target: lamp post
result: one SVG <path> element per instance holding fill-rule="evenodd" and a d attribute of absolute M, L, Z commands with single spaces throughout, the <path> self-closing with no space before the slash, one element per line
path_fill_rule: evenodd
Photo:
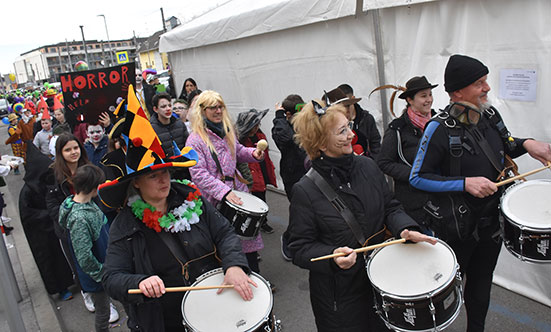
<path fill-rule="evenodd" d="M 111 44 L 109 36 L 108 31 L 106 20 L 106 18 L 104 14 L 97 15 L 99 18 L 99 16 L 103 17 L 106 31 L 109 47 L 108 48 L 108 53 L 110 54 L 111 66 L 115 65 L 114 64 L 114 61 Z"/>
<path fill-rule="evenodd" d="M 83 29 L 83 25 L 78 26 L 80 27 L 83 40 L 83 47 L 84 47 L 86 63 L 90 66 L 90 69 L 92 69 L 92 67 L 90 63 L 89 62 L 87 48 L 84 35 Z"/>

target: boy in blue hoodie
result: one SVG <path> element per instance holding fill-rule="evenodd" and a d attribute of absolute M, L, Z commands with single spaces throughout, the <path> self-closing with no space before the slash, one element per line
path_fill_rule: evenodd
<path fill-rule="evenodd" d="M 95 325 L 96 331 L 108 331 L 110 311 L 110 301 L 101 284 L 101 280 L 103 273 L 103 263 L 105 259 L 109 230 L 106 218 L 101 210 L 92 200 L 97 194 L 97 186 L 105 181 L 105 177 L 101 169 L 88 163 L 78 168 L 73 177 L 73 186 L 76 194 L 68 196 L 60 207 L 59 222 L 62 227 L 68 230 L 70 244 L 73 258 L 76 262 L 77 272 L 83 291 L 91 293 L 95 304 Z"/>

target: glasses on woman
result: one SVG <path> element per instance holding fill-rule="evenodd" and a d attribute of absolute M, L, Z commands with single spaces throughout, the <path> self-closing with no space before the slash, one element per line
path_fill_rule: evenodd
<path fill-rule="evenodd" d="M 223 110 L 224 108 L 224 107 L 220 105 L 216 105 L 214 106 L 206 106 L 205 109 L 212 111 L 219 110 Z"/>
<path fill-rule="evenodd" d="M 347 136 L 348 132 L 348 130 L 353 131 L 353 127 L 354 123 L 353 121 L 349 121 L 347 125 L 343 126 L 336 131 L 335 135 L 340 136 Z"/>

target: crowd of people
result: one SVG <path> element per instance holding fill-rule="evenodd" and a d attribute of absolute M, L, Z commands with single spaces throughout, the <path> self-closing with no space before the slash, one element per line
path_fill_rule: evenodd
<path fill-rule="evenodd" d="M 183 294 L 165 292 L 167 287 L 193 284 L 201 274 L 219 267 L 225 271 L 224 284 L 232 285 L 244 301 L 252 300 L 255 285 L 249 273 L 260 273 L 259 252 L 264 246 L 263 237 L 275 231 L 264 218 L 252 237 L 241 236 L 219 211 L 223 205 L 243 206 L 242 193 L 249 193 L 265 203 L 267 186 L 277 187 L 275 167 L 261 142 L 267 138 L 260 125 L 269 110 L 252 109 L 238 114 L 234 123 L 221 94 L 211 90 L 201 91 L 192 77 L 185 80 L 180 96 L 150 89 L 156 76 L 136 71 L 136 88 L 130 90 L 124 112 L 105 112 L 95 124 L 70 124 L 65 121 L 63 105 L 55 95 L 43 103 L 10 114 L 8 130 L 14 155 L 25 158 L 25 175 L 19 203 L 23 227 L 48 292 L 68 301 L 73 296 L 67 288 L 75 282 L 82 290 L 87 309 L 96 312 L 96 331 L 107 331 L 108 323 L 119 318 L 109 298 L 123 302 L 131 331 L 183 331 L 181 308 Z M 305 99 L 293 93 L 275 106 L 271 136 L 281 154 L 279 171 L 290 206 L 288 229 L 280 237 L 283 258 L 310 272 L 310 298 L 318 331 L 385 331 L 387 327 L 375 311 L 372 285 L 365 271 L 367 257 L 352 249 L 384 241 L 388 235 L 414 242 L 436 243 L 436 237 L 448 243 L 457 257 L 462 274 L 467 276 L 464 295 L 467 312 L 467 331 L 483 331 L 490 298 L 491 280 L 501 246 L 498 218 L 498 202 L 502 189 L 496 186 L 504 167 L 504 154 L 514 158 L 526 153 L 545 164 L 551 160 L 551 145 L 534 140 L 511 137 L 498 111 L 489 102 L 488 68 L 479 60 L 463 55 L 452 55 L 444 72 L 444 86 L 451 103 L 439 114 L 432 109 L 432 90 L 438 87 L 423 76 L 412 77 L 400 90 L 399 98 L 406 102 L 402 114 L 387 126 L 382 141 L 373 115 L 359 106 L 352 87 L 345 83 L 322 94 L 320 99 Z M 342 255 L 322 262 L 311 262 L 312 258 L 333 253 Z M 386 183 L 385 174 L 393 179 L 393 189 Z M 141 295 L 128 294 L 130 289 L 140 289 Z"/>

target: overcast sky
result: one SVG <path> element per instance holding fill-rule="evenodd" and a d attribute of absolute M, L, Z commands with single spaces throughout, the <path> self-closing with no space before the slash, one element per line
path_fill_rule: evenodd
<path fill-rule="evenodd" d="M 107 40 L 106 32 L 103 18 L 96 15 L 105 14 L 110 40 L 133 38 L 134 31 L 137 37 L 146 37 L 162 29 L 162 22 L 160 8 L 163 7 L 165 20 L 174 15 L 183 22 L 191 20 L 195 16 L 199 15 L 229 0 L 175 0 L 141 1 L 113 0 L 70 1 L 66 0 L 44 0 L 40 1 L 2 0 L 1 8 L 2 16 L 2 30 L 0 40 L 0 74 L 14 73 L 13 62 L 21 54 L 44 45 L 73 40 L 82 41 L 82 36 L 79 26 L 83 25 L 85 40 Z"/>

